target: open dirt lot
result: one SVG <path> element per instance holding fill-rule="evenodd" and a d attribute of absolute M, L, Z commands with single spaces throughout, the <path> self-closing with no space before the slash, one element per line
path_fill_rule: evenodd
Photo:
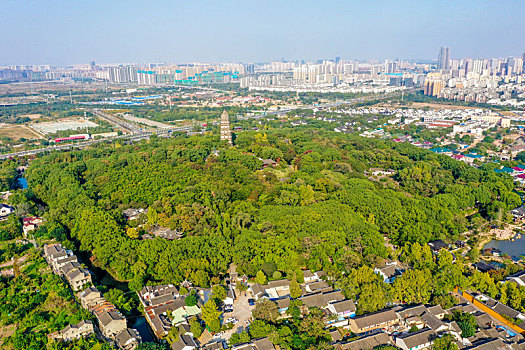
<path fill-rule="evenodd" d="M 94 127 L 99 126 L 96 123 L 86 120 L 78 118 L 80 119 L 61 119 L 60 121 L 52 122 L 47 122 L 31 124 L 33 128 L 45 134 L 54 133 L 60 130 L 76 130 L 81 129 L 85 130 L 85 128 Z"/>
<path fill-rule="evenodd" d="M 0 135 L 8 137 L 14 140 L 18 140 L 22 138 L 29 139 L 42 139 L 43 137 L 42 135 L 33 130 L 29 127 L 25 125 L 1 124 L 0 125 Z"/>

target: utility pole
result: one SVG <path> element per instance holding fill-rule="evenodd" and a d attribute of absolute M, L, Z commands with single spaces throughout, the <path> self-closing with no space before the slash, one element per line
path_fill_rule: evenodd
<path fill-rule="evenodd" d="M 86 134 L 89 134 L 87 120 L 87 113 L 84 109 L 84 119 L 86 123 Z"/>

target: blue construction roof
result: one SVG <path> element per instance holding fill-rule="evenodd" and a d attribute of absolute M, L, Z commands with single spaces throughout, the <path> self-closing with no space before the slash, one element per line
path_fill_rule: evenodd
<path fill-rule="evenodd" d="M 470 154 L 465 154 L 466 157 L 478 159 L 483 157 L 482 155 L 469 153 Z"/>
<path fill-rule="evenodd" d="M 436 153 L 445 153 L 450 152 L 452 151 L 446 148 L 432 148 L 434 149 L 429 149 L 432 151 Z"/>
<path fill-rule="evenodd" d="M 515 171 L 512 168 L 504 167 L 500 169 L 494 169 L 494 172 L 499 173 L 511 173 Z"/>

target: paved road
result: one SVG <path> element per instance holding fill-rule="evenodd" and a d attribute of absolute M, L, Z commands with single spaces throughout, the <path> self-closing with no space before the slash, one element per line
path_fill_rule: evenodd
<path fill-rule="evenodd" d="M 121 129 L 125 132 L 133 133 L 134 134 L 139 133 L 143 130 L 135 125 L 135 124 L 124 121 L 119 118 L 112 115 L 106 113 L 102 110 L 98 109 L 92 109 L 91 112 L 98 117 L 114 125 L 115 125 Z"/>
<path fill-rule="evenodd" d="M 141 131 L 136 133 L 120 135 L 117 136 L 79 142 L 73 144 L 55 145 L 39 149 L 28 150 L 4 154 L 0 154 L 0 160 L 5 159 L 38 154 L 49 152 L 62 150 L 81 149 L 93 145 L 97 143 L 110 141 L 118 139 L 133 140 L 135 141 L 147 138 L 155 134 L 162 137 L 169 136 L 172 132 L 181 131 L 190 131 L 194 128 L 191 126 L 186 126 L 184 127 L 175 127 L 163 129 L 158 129 L 154 131 Z"/>
<path fill-rule="evenodd" d="M 1 264 L 0 263 L 0 268 L 2 268 L 10 266 L 14 264 L 14 260 L 9 260 L 5 262 Z M 19 264 L 24 262 L 28 259 L 29 255 L 30 254 L 27 254 L 17 259 L 17 263 L 19 263 Z"/>

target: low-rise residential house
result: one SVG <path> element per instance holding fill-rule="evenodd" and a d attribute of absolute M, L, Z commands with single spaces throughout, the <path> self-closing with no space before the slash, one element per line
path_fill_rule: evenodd
<path fill-rule="evenodd" d="M 499 314 L 508 317 L 512 319 L 518 319 L 525 322 L 525 315 L 518 311 L 494 299 L 489 297 L 482 294 L 474 294 L 475 298 Z"/>
<path fill-rule="evenodd" d="M 150 304 L 154 304 L 158 303 L 154 301 L 151 301 L 160 296 L 170 295 L 174 297 L 178 297 L 179 293 L 178 288 L 171 284 L 165 284 L 167 285 L 147 286 L 143 287 L 140 293 L 141 299 Z"/>
<path fill-rule="evenodd" d="M 374 273 L 375 273 L 381 276 L 381 277 L 385 283 L 393 283 L 396 278 L 402 274 L 402 272 L 398 267 L 398 262 L 396 261 L 391 261 L 386 263 L 384 267 L 378 267 L 374 269 Z"/>
<path fill-rule="evenodd" d="M 317 280 L 318 280 L 316 276 L 309 270 L 304 270 L 303 273 L 303 278 L 305 283 L 313 282 Z"/>
<path fill-rule="evenodd" d="M 502 339 L 498 338 L 484 338 L 478 340 L 466 349 L 471 350 L 510 350 L 518 348 L 519 347 L 514 347 L 509 344 L 505 343 Z"/>
<path fill-rule="evenodd" d="M 64 265 L 60 266 L 59 271 L 60 274 L 65 276 L 67 274 L 73 270 L 76 269 L 81 268 L 81 265 L 76 260 L 74 261 L 65 263 Z"/>
<path fill-rule="evenodd" d="M 399 311 L 398 312 L 398 316 L 399 314 L 400 318 L 406 319 L 414 317 L 418 317 L 420 316 L 427 311 L 427 308 L 423 305 L 417 305 L 415 306 L 407 307 Z"/>
<path fill-rule="evenodd" d="M 108 338 L 113 339 L 121 332 L 127 328 L 126 319 L 117 311 L 112 311 L 108 312 L 104 311 L 98 317 L 97 315 L 100 330 L 104 336 Z"/>
<path fill-rule="evenodd" d="M 441 307 L 441 305 L 437 304 L 439 305 L 429 306 L 425 310 L 429 313 L 433 315 L 439 319 L 442 320 L 448 312 Z"/>
<path fill-rule="evenodd" d="M 467 313 L 472 314 L 476 313 L 478 310 L 475 306 L 469 303 L 461 303 L 463 304 L 459 304 L 452 306 L 454 307 L 449 308 L 446 310 L 448 313 L 452 313 L 456 310 Z"/>
<path fill-rule="evenodd" d="M 286 313 L 289 307 L 291 299 L 288 297 L 284 297 L 286 298 L 283 298 L 276 300 L 276 304 L 277 302 L 279 312 L 282 314 Z"/>
<path fill-rule="evenodd" d="M 235 291 L 231 285 L 227 288 L 227 293 L 225 298 L 222 302 L 226 305 L 233 305 L 236 298 L 236 296 Z"/>
<path fill-rule="evenodd" d="M 271 159 L 262 159 L 263 167 L 263 168 L 270 167 L 274 167 L 278 165 L 279 164 L 275 161 Z"/>
<path fill-rule="evenodd" d="M 94 334 L 94 326 L 92 321 L 88 320 L 84 320 L 79 323 L 74 325 L 68 325 L 63 329 L 57 332 L 50 334 L 49 337 L 55 340 L 60 340 L 68 342 L 69 341 L 81 338 L 82 337 L 87 337 Z"/>
<path fill-rule="evenodd" d="M 223 342 L 213 342 L 200 347 L 201 350 L 223 350 L 224 348 Z"/>
<path fill-rule="evenodd" d="M 324 276 L 326 276 L 326 273 L 323 271 L 319 271 L 312 273 L 311 270 L 305 270 L 304 269 L 303 274 L 304 283 L 308 283 L 318 281 Z"/>
<path fill-rule="evenodd" d="M 378 329 L 387 329 L 390 327 L 399 323 L 400 319 L 396 312 L 392 310 L 384 310 L 373 313 L 361 316 L 350 319 L 349 322 L 350 328 L 353 333 L 358 334 L 369 332 Z"/>
<path fill-rule="evenodd" d="M 149 230 L 149 234 L 155 237 L 161 238 L 169 240 L 176 240 L 180 239 L 184 236 L 183 232 L 181 232 L 177 230 L 172 230 L 167 227 L 160 226 L 156 225 Z"/>
<path fill-rule="evenodd" d="M 333 315 L 337 316 L 339 320 L 355 317 L 355 313 L 356 309 L 355 303 L 351 300 L 342 300 L 344 301 L 339 301 L 327 304 L 327 309 L 330 310 Z"/>
<path fill-rule="evenodd" d="M 118 311 L 115 306 L 104 298 L 102 302 L 94 306 L 89 308 L 88 310 L 98 318 L 104 313 L 109 312 L 118 312 Z"/>
<path fill-rule="evenodd" d="M 272 300 L 278 299 L 282 297 L 289 296 L 290 292 L 289 286 L 291 281 L 285 279 L 281 280 L 271 281 L 266 285 L 256 284 L 252 285 L 250 288 L 252 295 L 255 299 L 260 299 L 258 298 L 266 297 Z"/>
<path fill-rule="evenodd" d="M 65 276 L 71 287 L 74 291 L 78 291 L 82 289 L 86 285 L 92 283 L 91 273 L 87 269 L 81 268 L 74 268 L 64 275 Z"/>
<path fill-rule="evenodd" d="M 431 329 L 424 329 L 416 332 L 412 332 L 396 337 L 395 345 L 404 350 L 414 350 L 425 349 L 430 348 L 433 342 L 437 338 L 437 334 Z"/>
<path fill-rule="evenodd" d="M 308 283 L 304 285 L 304 287 L 305 291 L 310 292 L 308 293 L 315 292 L 328 288 L 329 286 L 327 282 L 320 280 L 317 281 Z"/>
<path fill-rule="evenodd" d="M 267 285 L 263 285 L 256 283 L 249 287 L 249 289 L 254 299 L 255 298 L 257 300 L 265 296 L 266 292 L 265 291 L 265 287 L 266 289 Z"/>
<path fill-rule="evenodd" d="M 257 339 L 252 341 L 251 343 L 239 344 L 233 347 L 232 350 L 273 350 L 276 348 L 275 347 L 268 338 L 260 338 L 262 339 Z"/>
<path fill-rule="evenodd" d="M 426 312 L 420 316 L 421 319 L 427 327 L 438 333 L 441 332 L 450 330 L 450 328 L 449 324 L 445 323 L 441 320 L 439 319 L 435 316 L 427 312 Z"/>
<path fill-rule="evenodd" d="M 140 344 L 142 340 L 137 330 L 131 328 L 127 328 L 122 331 L 115 337 L 115 341 L 119 349 L 124 350 L 132 350 L 136 348 Z"/>
<path fill-rule="evenodd" d="M 392 339 L 387 333 L 381 332 L 374 332 L 376 333 L 369 334 L 352 341 L 348 342 L 339 342 L 333 345 L 336 350 L 367 350 L 374 349 L 380 346 L 389 345 L 395 345 Z"/>
<path fill-rule="evenodd" d="M 448 244 L 442 240 L 436 240 L 428 243 L 429 247 L 431 248 L 434 253 L 438 253 L 441 249 L 447 249 L 449 248 L 449 244 Z"/>
<path fill-rule="evenodd" d="M 11 215 L 15 210 L 15 208 L 11 206 L 1 203 L 0 204 L 0 219 L 4 219 L 8 217 L 7 216 Z"/>
<path fill-rule="evenodd" d="M 474 266 L 477 270 L 483 273 L 486 273 L 490 271 L 494 271 L 499 269 L 498 267 L 494 265 L 489 262 L 484 261 L 480 261 L 476 263 L 475 262 Z"/>
<path fill-rule="evenodd" d="M 54 261 L 53 266 L 55 273 L 56 273 L 60 275 L 64 275 L 63 268 L 65 266 L 71 263 L 78 263 L 78 258 L 74 255 L 65 258 Z"/>
<path fill-rule="evenodd" d="M 522 204 L 522 206 L 512 209 L 510 212 L 514 219 L 514 221 L 518 221 L 524 218 L 525 216 L 525 208 Z"/>
<path fill-rule="evenodd" d="M 185 335 L 179 335 L 179 340 L 175 342 L 171 345 L 171 349 L 174 350 L 190 350 L 197 349 L 197 345 L 193 337 L 183 334 Z"/>
<path fill-rule="evenodd" d="M 51 244 L 44 246 L 44 256 L 49 265 L 53 268 L 54 273 L 58 274 L 60 267 L 69 262 L 73 261 L 77 261 L 77 259 L 73 252 L 64 248 L 60 243 L 54 243 L 56 244 Z"/>
<path fill-rule="evenodd" d="M 289 295 L 290 291 L 289 284 L 290 286 L 290 281 L 286 280 L 287 279 L 283 279 L 281 280 L 271 281 L 268 283 L 268 287 L 265 289 L 266 293 L 270 299 L 277 299 L 281 297 Z"/>
<path fill-rule="evenodd" d="M 332 342 L 337 342 L 342 340 L 342 335 L 339 329 L 335 328 L 330 330 L 329 329 L 331 340 L 332 338 Z"/>
<path fill-rule="evenodd" d="M 521 271 L 512 275 L 509 275 L 506 279 L 507 281 L 514 282 L 520 286 L 525 286 L 525 270 L 523 271 Z"/>
<path fill-rule="evenodd" d="M 27 238 L 29 232 L 33 231 L 34 230 L 43 223 L 43 219 L 39 217 L 26 217 L 28 218 L 23 218 L 23 236 Z"/>
<path fill-rule="evenodd" d="M 138 292 L 139 298 L 144 308 L 145 315 L 148 322 L 157 338 L 160 338 L 166 335 L 171 327 L 187 321 L 188 317 L 194 316 L 201 313 L 200 304 L 193 306 L 186 306 L 185 301 L 185 296 L 180 296 L 177 287 L 171 285 L 147 286 Z M 170 317 L 168 317 L 168 311 L 170 311 Z"/>
<path fill-rule="evenodd" d="M 128 208 L 122 212 L 124 216 L 127 220 L 137 220 L 142 213 L 147 213 L 147 209 L 145 210 L 141 208 L 137 209 L 132 208 Z"/>
<path fill-rule="evenodd" d="M 88 310 L 97 305 L 102 303 L 106 300 L 105 299 L 102 294 L 96 287 L 92 286 L 90 286 L 83 291 L 78 294 L 79 299 L 82 307 Z"/>
<path fill-rule="evenodd" d="M 320 292 L 303 295 L 300 299 L 305 306 L 310 307 L 316 307 L 322 309 L 327 308 L 329 303 L 339 302 L 345 300 L 344 295 L 339 291 L 331 291 L 327 292 Z"/>

